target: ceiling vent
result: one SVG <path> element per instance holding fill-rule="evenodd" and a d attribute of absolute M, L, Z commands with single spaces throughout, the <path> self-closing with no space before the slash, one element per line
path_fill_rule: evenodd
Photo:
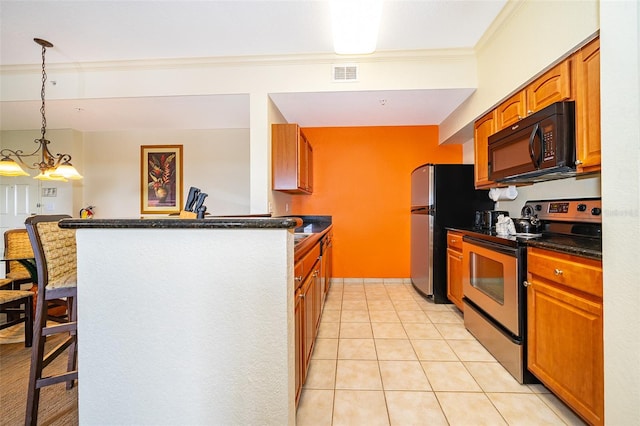
<path fill-rule="evenodd" d="M 333 65 L 333 69 L 332 76 L 334 82 L 352 82 L 358 80 L 358 66 L 354 64 L 350 64 L 348 65 Z"/>

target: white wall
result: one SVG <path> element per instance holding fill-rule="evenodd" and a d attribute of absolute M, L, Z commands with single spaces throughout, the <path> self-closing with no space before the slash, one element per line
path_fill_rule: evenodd
<path fill-rule="evenodd" d="M 50 78 L 55 78 L 57 85 L 48 88 L 47 94 L 50 99 L 99 99 L 103 98 L 217 94 L 249 94 L 250 126 L 250 209 L 252 213 L 266 213 L 271 196 L 269 168 L 270 160 L 269 93 L 381 90 L 476 88 L 476 62 L 472 50 L 462 49 L 449 51 L 419 52 L 403 55 L 378 53 L 355 58 L 335 55 L 295 55 L 279 57 L 186 59 L 85 64 L 50 64 L 47 69 Z M 36 65 L 28 67 L 14 67 L 2 73 L 0 80 L 0 101 L 36 100 L 37 96 L 32 83 L 41 70 Z M 360 65 L 358 81 L 353 83 L 336 83 L 331 80 L 331 65 L 345 61 L 351 63 L 355 61 Z"/>
<path fill-rule="evenodd" d="M 79 229 L 77 233 L 78 263 L 79 333 L 82 337 L 82 349 L 78 351 L 79 375 L 79 424 L 88 425 L 295 425 L 295 371 L 293 285 L 293 235 L 287 229 Z"/>
<path fill-rule="evenodd" d="M 476 47 L 478 78 L 478 87 L 471 97 L 440 125 L 440 140 L 461 143 L 473 138 L 473 122 L 501 100 L 533 78 L 555 61 L 562 57 L 599 29 L 598 0 L 582 0 L 578 1 L 566 0 L 544 1 L 526 0 L 509 2 L 491 27 Z"/>
<path fill-rule="evenodd" d="M 605 418 L 608 425 L 638 424 L 640 417 L 640 342 L 638 338 L 640 323 L 640 264 L 638 257 L 640 234 L 640 8 L 638 1 L 620 1 L 602 0 L 601 5 L 601 95 L 603 227 L 605 376 Z"/>
<path fill-rule="evenodd" d="M 539 200 L 565 198 L 596 197 L 601 197 L 601 180 L 599 175 L 590 177 L 572 178 L 537 183 L 533 185 L 517 187 L 518 195 L 516 199 L 512 201 L 499 201 L 496 205 L 497 209 L 509 211 L 510 216 L 516 218 L 521 217 L 521 210 L 527 200 Z"/>
<path fill-rule="evenodd" d="M 95 205 L 95 218 L 140 217 L 140 145 L 183 145 L 183 186 L 186 196 L 189 186 L 194 186 L 209 194 L 205 202 L 207 212 L 215 215 L 248 214 L 250 209 L 249 178 L 249 129 L 223 129 L 225 130 L 140 131 L 106 132 L 89 132 L 84 134 L 84 162 L 86 173 L 83 182 L 83 197 L 85 205 Z"/>

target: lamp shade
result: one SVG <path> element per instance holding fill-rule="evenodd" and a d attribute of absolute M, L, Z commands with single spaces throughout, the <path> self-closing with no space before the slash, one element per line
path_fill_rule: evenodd
<path fill-rule="evenodd" d="M 35 179 L 43 181 L 56 181 L 67 182 L 67 178 L 66 180 L 63 176 L 55 176 L 51 174 L 51 170 L 44 170 L 46 171 L 41 171 L 38 175 L 34 176 L 34 180 Z"/>
<path fill-rule="evenodd" d="M 66 179 L 77 180 L 84 178 L 82 177 L 72 164 L 68 162 L 64 162 L 64 163 L 60 165 L 52 172 L 49 174 L 53 177 L 62 177 Z"/>
<path fill-rule="evenodd" d="M 0 160 L 0 176 L 29 176 L 29 174 L 24 171 L 15 161 L 9 158 L 5 157 Z"/>

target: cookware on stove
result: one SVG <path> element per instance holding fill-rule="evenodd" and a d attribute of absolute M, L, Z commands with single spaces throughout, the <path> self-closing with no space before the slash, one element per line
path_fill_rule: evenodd
<path fill-rule="evenodd" d="M 537 233 L 540 229 L 540 222 L 532 207 L 526 204 L 521 211 L 522 218 L 514 219 L 514 223 L 516 228 L 516 232 L 521 233 Z"/>

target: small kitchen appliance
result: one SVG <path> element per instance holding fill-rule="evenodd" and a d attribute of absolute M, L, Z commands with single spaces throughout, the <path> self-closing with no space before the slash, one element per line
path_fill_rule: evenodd
<path fill-rule="evenodd" d="M 489 177 L 492 181 L 513 183 L 520 182 L 535 182 L 574 176 L 576 172 L 575 119 L 575 108 L 573 100 L 555 103 L 490 136 L 488 140 L 489 172 Z"/>
<path fill-rule="evenodd" d="M 537 381 L 527 369 L 526 324 L 527 291 L 524 283 L 526 278 L 526 251 L 528 246 L 542 247 L 557 251 L 580 253 L 585 256 L 601 256 L 601 200 L 597 198 L 539 200 L 527 201 L 523 210 L 539 219 L 538 233 L 519 234 L 502 236 L 497 234 L 495 230 L 477 229 L 466 231 L 463 240 L 463 284 L 464 322 L 466 327 L 520 383 L 528 383 Z"/>
<path fill-rule="evenodd" d="M 415 169 L 411 176 L 411 250 L 410 269 L 412 283 L 417 290 L 425 296 L 432 297 L 435 303 L 450 303 L 447 297 L 447 274 L 446 261 L 447 243 L 446 239 L 447 227 L 472 227 L 474 223 L 474 211 L 481 209 L 493 209 L 494 203 L 488 196 L 488 190 L 476 190 L 474 186 L 474 165 L 426 164 Z"/>
<path fill-rule="evenodd" d="M 509 216 L 509 212 L 500 210 L 483 210 L 481 211 L 476 211 L 474 226 L 481 229 L 494 229 L 500 215 Z"/>

